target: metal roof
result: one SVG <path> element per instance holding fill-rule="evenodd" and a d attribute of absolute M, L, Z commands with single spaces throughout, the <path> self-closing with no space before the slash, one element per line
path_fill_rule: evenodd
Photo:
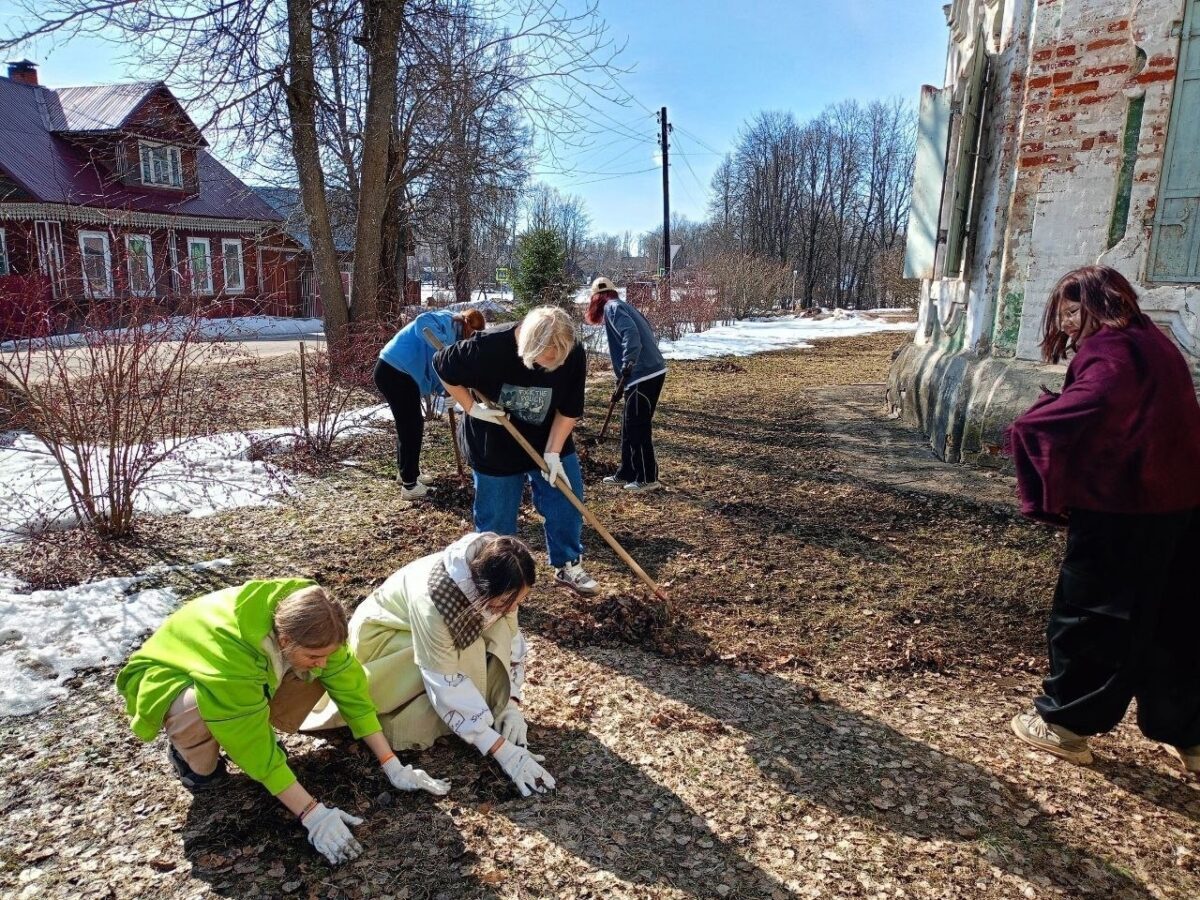
<path fill-rule="evenodd" d="M 41 86 L 33 86 L 0 77 L 0 167 L 37 201 L 172 214 L 279 222 L 284 218 L 202 148 L 196 151 L 200 193 L 185 197 L 174 192 L 104 183 L 101 173 L 82 150 L 55 132 L 74 130 L 114 130 L 134 112 L 151 91 L 162 86 L 158 81 L 93 88 L 67 88 L 57 91 Z"/>
<path fill-rule="evenodd" d="M 267 186 L 256 186 L 251 189 L 285 219 L 285 228 L 289 235 L 305 249 L 311 251 L 312 246 L 308 223 L 308 217 L 305 213 L 299 190 L 295 188 Z M 354 238 L 353 229 L 346 227 L 339 227 L 335 221 L 333 231 L 335 250 L 339 253 L 349 253 L 354 251 Z"/>

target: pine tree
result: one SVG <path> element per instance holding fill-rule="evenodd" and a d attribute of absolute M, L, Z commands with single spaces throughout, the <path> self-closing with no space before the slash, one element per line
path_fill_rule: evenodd
<path fill-rule="evenodd" d="M 566 274 L 566 250 L 560 235 L 554 229 L 535 229 L 522 235 L 518 241 L 516 266 L 513 275 L 513 287 L 516 300 L 516 310 L 520 315 L 535 306 L 548 304 L 563 307 L 568 305 L 570 292 Z"/>

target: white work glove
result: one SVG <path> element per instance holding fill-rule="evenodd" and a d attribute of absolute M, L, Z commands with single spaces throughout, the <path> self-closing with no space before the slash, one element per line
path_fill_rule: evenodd
<path fill-rule="evenodd" d="M 498 424 L 506 415 L 504 410 L 491 407 L 477 401 L 473 403 L 468 411 L 468 415 L 479 420 L 492 424 Z"/>
<path fill-rule="evenodd" d="M 336 864 L 354 859 L 360 855 L 363 849 L 347 826 L 362 824 L 363 820 L 334 807 L 327 807 L 323 804 L 319 804 L 303 818 L 302 823 L 309 833 L 309 840 L 313 847 L 319 852 L 332 864 Z"/>
<path fill-rule="evenodd" d="M 383 771 L 394 788 L 405 791 L 424 790 L 436 796 L 443 796 L 450 791 L 450 783 L 445 780 L 434 779 L 423 770 L 415 769 L 410 765 L 402 765 L 398 759 L 392 756 L 382 766 Z"/>
<path fill-rule="evenodd" d="M 553 486 L 557 478 L 561 476 L 564 484 L 569 484 L 559 453 L 551 452 L 544 452 L 543 457 L 548 470 L 542 473 L 544 478 Z"/>
<path fill-rule="evenodd" d="M 530 796 L 531 792 L 544 793 L 546 789 L 553 789 L 557 786 L 555 780 L 539 763 L 545 758 L 532 754 L 528 749 L 507 741 L 492 755 L 525 798 Z"/>
<path fill-rule="evenodd" d="M 497 729 L 505 740 L 522 747 L 528 747 L 528 726 L 520 707 L 510 699 L 508 705 L 498 716 L 495 723 Z"/>

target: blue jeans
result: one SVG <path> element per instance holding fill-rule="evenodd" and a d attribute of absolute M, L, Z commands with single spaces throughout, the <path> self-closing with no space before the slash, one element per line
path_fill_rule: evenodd
<path fill-rule="evenodd" d="M 531 484 L 533 504 L 544 519 L 545 537 L 551 565 L 557 568 L 582 557 L 582 516 L 558 489 L 547 482 L 539 470 L 504 476 L 493 476 L 473 473 L 475 496 L 473 510 L 476 531 L 490 531 L 503 535 L 516 535 L 518 512 L 526 479 Z M 577 455 L 573 454 L 560 458 L 574 494 L 582 501 L 584 497 L 582 474 Z"/>

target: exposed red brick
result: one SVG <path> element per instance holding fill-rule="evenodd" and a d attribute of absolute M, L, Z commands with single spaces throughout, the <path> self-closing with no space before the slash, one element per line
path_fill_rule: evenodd
<path fill-rule="evenodd" d="M 1110 23 L 1107 28 L 1107 31 L 1112 32 L 1119 32 L 1128 30 L 1130 24 L 1128 20 L 1121 20 Z"/>
<path fill-rule="evenodd" d="M 1151 83 L 1170 81 L 1174 79 L 1177 71 L 1173 67 L 1169 69 L 1162 69 L 1145 71 L 1134 78 L 1134 81 L 1143 85 Z"/>
<path fill-rule="evenodd" d="M 1075 119 L 1078 113 L 1074 112 L 1068 112 L 1066 113 L 1062 113 L 1054 117 L 1055 122 L 1065 123 Z"/>
<path fill-rule="evenodd" d="M 1053 84 L 1064 84 L 1070 81 L 1073 76 L 1071 72 L 1056 72 L 1053 76 Z"/>
<path fill-rule="evenodd" d="M 1029 87 L 1034 90 L 1049 86 L 1054 82 L 1052 76 L 1040 76 L 1029 79 Z"/>
<path fill-rule="evenodd" d="M 1149 67 L 1156 68 L 1166 66 L 1174 66 L 1176 62 L 1176 58 L 1168 54 L 1161 54 L 1150 58 L 1148 63 Z"/>
<path fill-rule="evenodd" d="M 1095 138 L 1089 137 L 1084 140 L 1081 145 L 1081 150 L 1086 152 L 1092 150 L 1094 147 L 1096 142 Z"/>
<path fill-rule="evenodd" d="M 1081 97 L 1077 102 L 1079 106 L 1088 106 L 1103 103 L 1113 98 L 1116 95 L 1111 93 L 1100 95 L 1092 95 Z"/>
<path fill-rule="evenodd" d="M 1087 68 L 1084 72 L 1084 76 L 1089 78 L 1096 77 L 1102 77 L 1110 75 L 1124 74 L 1128 73 L 1130 67 L 1126 64 L 1113 65 Z"/>
<path fill-rule="evenodd" d="M 1022 143 L 1021 148 L 1021 153 L 1041 153 L 1044 149 L 1044 143 L 1040 141 Z"/>
<path fill-rule="evenodd" d="M 1054 153 L 1047 153 L 1021 157 L 1019 163 L 1021 168 L 1033 168 L 1058 163 L 1060 159 L 1059 155 Z"/>
<path fill-rule="evenodd" d="M 1116 134 L 1104 132 L 1099 135 L 1099 141 L 1103 144 L 1114 144 L 1118 142 L 1118 138 Z"/>
<path fill-rule="evenodd" d="M 1103 38 L 1091 42 L 1086 45 L 1086 51 L 1091 52 L 1115 46 L 1127 44 L 1126 38 Z"/>
<path fill-rule="evenodd" d="M 1055 52 L 1057 57 L 1061 57 L 1074 56 L 1076 53 L 1076 47 L 1072 45 L 1064 45 L 1058 47 Z"/>
<path fill-rule="evenodd" d="M 1064 99 L 1052 99 L 1049 104 L 1049 111 L 1055 111 L 1071 105 L 1071 101 Z"/>
<path fill-rule="evenodd" d="M 1057 97 L 1068 95 L 1079 95 L 1092 93 L 1099 89 L 1099 82 L 1095 80 L 1090 80 L 1058 85 L 1054 89 L 1054 95 Z"/>
<path fill-rule="evenodd" d="M 1042 62 L 1050 59 L 1054 56 L 1054 52 L 1053 48 L 1049 48 L 1040 50 L 1034 53 L 1033 58 L 1034 62 Z"/>
<path fill-rule="evenodd" d="M 1045 104 L 1041 103 L 1031 103 L 1026 106 L 1026 112 L 1030 114 L 1034 114 L 1042 112 L 1045 108 Z"/>

